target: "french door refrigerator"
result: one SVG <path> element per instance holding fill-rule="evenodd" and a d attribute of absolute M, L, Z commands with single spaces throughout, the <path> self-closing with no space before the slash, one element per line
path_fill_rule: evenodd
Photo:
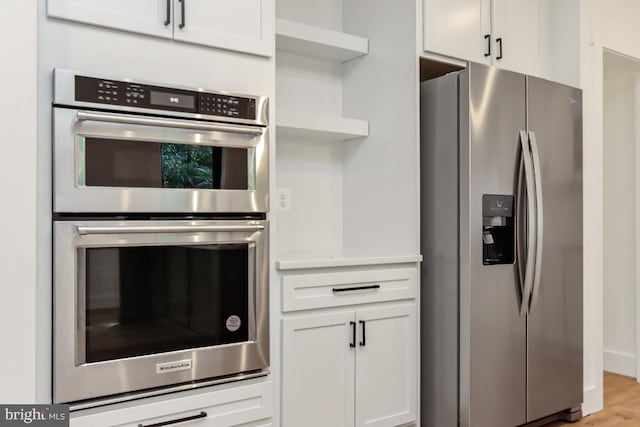
<path fill-rule="evenodd" d="M 421 83 L 421 241 L 423 257 L 421 296 L 421 427 L 513 427 L 553 418 L 577 419 L 581 416 L 583 362 L 582 301 L 582 105 L 581 90 L 533 77 L 472 63 L 464 70 Z"/>

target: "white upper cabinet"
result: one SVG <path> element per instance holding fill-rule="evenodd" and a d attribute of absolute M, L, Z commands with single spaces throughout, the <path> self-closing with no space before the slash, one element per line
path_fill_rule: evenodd
<path fill-rule="evenodd" d="M 47 12 L 49 17 L 63 19 L 154 36 L 173 39 L 185 42 L 265 56 L 272 56 L 274 52 L 275 26 L 274 0 L 99 0 L 47 0 Z"/>
<path fill-rule="evenodd" d="M 540 64 L 540 6 L 538 0 L 493 0 L 493 36 L 494 64 L 502 68 L 529 74 L 538 75 Z"/>
<path fill-rule="evenodd" d="M 485 55 L 488 51 L 488 37 L 491 29 L 490 22 L 490 0 L 424 0 L 424 38 L 425 50 L 451 57 L 479 62 L 487 62 L 489 58 Z"/>
<path fill-rule="evenodd" d="M 274 39 L 275 35 L 274 20 L 274 5 L 272 0 L 174 0 L 176 21 L 174 36 L 176 40 L 256 54 L 266 56 L 272 56 L 274 49 Z"/>
<path fill-rule="evenodd" d="M 433 53 L 457 59 L 490 64 L 514 71 L 530 74 L 540 75 L 540 0 L 424 0 L 424 50 Z"/>
<path fill-rule="evenodd" d="M 173 12 L 171 0 L 48 0 L 47 5 L 48 16 L 58 18 L 149 35 L 167 38 L 171 38 L 173 34 L 172 16 Z"/>

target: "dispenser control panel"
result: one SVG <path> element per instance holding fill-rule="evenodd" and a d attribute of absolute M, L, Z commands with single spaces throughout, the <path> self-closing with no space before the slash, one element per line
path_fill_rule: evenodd
<path fill-rule="evenodd" d="M 514 198 L 513 196 L 497 195 L 483 195 L 483 216 L 488 217 L 500 216 L 501 217 L 513 217 L 513 204 Z"/>
<path fill-rule="evenodd" d="M 515 232 L 514 209 L 514 196 L 510 195 L 500 195 L 484 194 L 482 198 L 482 203 L 483 207 L 482 211 L 483 219 L 482 223 L 483 265 L 511 264 L 515 262 Z"/>

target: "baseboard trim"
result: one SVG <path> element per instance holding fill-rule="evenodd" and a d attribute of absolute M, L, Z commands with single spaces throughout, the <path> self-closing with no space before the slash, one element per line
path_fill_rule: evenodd
<path fill-rule="evenodd" d="M 636 378 L 636 357 L 633 355 L 606 350 L 603 353 L 604 370 L 610 372 Z"/>

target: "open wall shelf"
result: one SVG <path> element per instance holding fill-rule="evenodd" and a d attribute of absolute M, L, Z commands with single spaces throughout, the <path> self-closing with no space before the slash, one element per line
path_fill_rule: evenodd
<path fill-rule="evenodd" d="M 368 39 L 340 32 L 309 25 L 286 19 L 276 18 L 276 47 L 280 50 L 297 54 L 336 61 L 343 62 L 368 54 Z"/>
<path fill-rule="evenodd" d="M 333 141 L 342 141 L 369 136 L 369 125 L 368 121 L 340 117 L 324 116 L 279 111 L 276 122 L 277 135 L 302 139 L 309 138 L 316 139 L 321 138 Z"/>

